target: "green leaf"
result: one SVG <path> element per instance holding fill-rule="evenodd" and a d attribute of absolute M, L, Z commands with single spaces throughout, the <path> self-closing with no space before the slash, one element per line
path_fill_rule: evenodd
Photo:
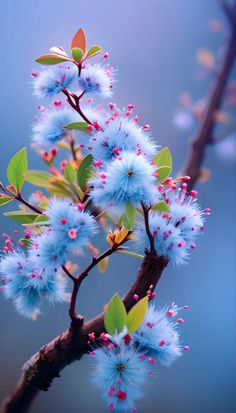
<path fill-rule="evenodd" d="M 126 229 L 130 230 L 134 227 L 135 221 L 135 216 L 136 210 L 132 203 L 128 202 L 130 203 L 127 203 L 125 211 L 125 214 L 123 218 L 123 222 Z"/>
<path fill-rule="evenodd" d="M 43 215 L 37 215 L 33 223 L 38 225 L 47 224 L 49 223 L 49 220 L 47 216 Z"/>
<path fill-rule="evenodd" d="M 48 65 L 52 65 L 67 61 L 72 60 L 68 57 L 63 57 L 62 55 L 52 54 L 47 54 L 40 56 L 34 60 L 38 63 Z"/>
<path fill-rule="evenodd" d="M 71 184 L 75 184 L 77 179 L 77 173 L 75 169 L 72 165 L 68 164 L 67 164 L 64 170 L 64 176 L 67 181 Z"/>
<path fill-rule="evenodd" d="M 71 51 L 73 59 L 78 63 L 80 63 L 81 60 L 83 56 L 83 52 L 82 49 L 76 47 L 71 50 Z"/>
<path fill-rule="evenodd" d="M 105 312 L 104 317 L 104 323 L 106 330 L 110 335 L 114 335 L 116 330 L 119 334 L 122 331 L 126 324 L 127 316 L 126 310 L 124 305 L 118 294 L 115 294 L 110 301 Z"/>
<path fill-rule="evenodd" d="M 13 199 L 14 201 L 14 197 L 2 196 L 0 198 L 0 206 L 2 206 L 12 201 Z"/>
<path fill-rule="evenodd" d="M 64 124 L 64 128 L 66 128 L 72 130 L 86 131 L 88 124 L 89 123 L 83 122 L 72 122 L 70 123 L 69 123 L 65 125 Z"/>
<path fill-rule="evenodd" d="M 98 45 L 92 45 L 89 49 L 86 55 L 85 59 L 91 58 L 92 57 L 98 54 L 102 51 L 102 48 Z"/>
<path fill-rule="evenodd" d="M 144 255 L 138 254 L 134 252 L 125 250 L 117 250 L 116 253 L 119 253 L 134 257 L 142 260 L 144 259 Z"/>
<path fill-rule="evenodd" d="M 164 166 L 169 167 L 172 171 L 172 159 L 171 154 L 168 148 L 166 147 L 165 147 L 157 153 L 153 160 L 158 167 L 162 167 Z"/>
<path fill-rule="evenodd" d="M 21 238 L 20 240 L 19 238 L 19 243 L 23 244 L 24 248 L 29 248 L 31 244 L 31 242 L 29 238 Z"/>
<path fill-rule="evenodd" d="M 33 224 L 35 220 L 39 215 L 34 213 L 28 213 L 20 211 L 14 211 L 10 212 L 4 213 L 4 215 L 13 219 L 23 224 Z"/>
<path fill-rule="evenodd" d="M 78 183 L 81 189 L 84 191 L 86 190 L 86 184 L 91 174 L 91 170 L 93 159 L 92 155 L 90 154 L 89 154 L 85 156 L 81 162 L 78 169 L 77 178 Z"/>
<path fill-rule="evenodd" d="M 161 201 L 152 207 L 152 211 L 159 212 L 170 212 L 170 210 L 166 202 L 165 201 Z"/>
<path fill-rule="evenodd" d="M 50 181 L 51 178 L 54 178 L 54 176 L 46 172 L 35 170 L 29 170 L 26 175 L 25 180 L 30 183 L 36 186 L 43 187 L 47 187 L 51 184 Z"/>
<path fill-rule="evenodd" d="M 157 172 L 159 176 L 157 178 L 158 182 L 161 183 L 166 180 L 169 176 L 171 172 L 171 168 L 168 166 L 164 166 L 157 168 Z"/>
<path fill-rule="evenodd" d="M 130 334 L 137 330 L 141 325 L 145 317 L 148 306 L 148 296 L 147 296 L 142 299 L 132 308 L 128 314 L 127 319 L 127 323 L 128 333 Z"/>
<path fill-rule="evenodd" d="M 28 168 L 27 151 L 25 147 L 24 147 L 12 157 L 8 165 L 7 170 L 7 176 L 10 184 L 14 186 L 17 190 L 19 193 L 24 183 L 26 173 Z"/>

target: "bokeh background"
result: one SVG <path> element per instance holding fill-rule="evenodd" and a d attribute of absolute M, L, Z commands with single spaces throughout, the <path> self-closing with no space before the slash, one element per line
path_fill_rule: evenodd
<path fill-rule="evenodd" d="M 210 32 L 208 24 L 210 18 L 216 18 L 224 22 L 224 17 L 217 0 L 122 0 L 116 1 L 96 0 L 43 0 L 37 1 L 1 0 L 1 100 L 1 136 L 0 159 L 1 181 L 5 178 L 6 165 L 10 157 L 24 145 L 30 146 L 31 126 L 38 102 L 32 95 L 30 73 L 37 66 L 33 62 L 35 57 L 47 51 L 50 46 L 61 45 L 68 47 L 70 39 L 77 28 L 81 26 L 86 30 L 90 44 L 97 42 L 110 52 L 110 61 L 119 71 L 114 100 L 121 106 L 133 102 L 143 122 L 151 124 L 153 133 L 158 143 L 169 146 L 174 158 L 175 171 L 179 170 L 186 155 L 187 143 L 193 130 L 184 131 L 176 128 L 173 119 L 178 103 L 178 95 L 183 90 L 189 90 L 194 98 L 198 99 L 207 92 L 211 79 L 207 77 L 200 81 L 196 76 L 196 50 L 203 45 L 216 53 L 223 41 L 227 30 L 217 33 Z M 206 234 L 198 241 L 198 247 L 192 254 L 190 264 L 178 269 L 169 266 L 159 284 L 157 304 L 161 306 L 173 301 L 181 305 L 189 304 L 191 310 L 184 314 L 186 321 L 182 328 L 184 340 L 192 349 L 169 369 L 159 367 L 156 380 L 147 386 L 144 399 L 139 406 L 139 412 L 179 413 L 184 411 L 194 413 L 232 413 L 236 411 L 235 389 L 236 379 L 236 281 L 235 268 L 236 215 L 235 162 L 220 159 L 212 146 L 207 151 L 205 166 L 211 170 L 211 178 L 200 189 L 200 203 L 205 207 L 211 207 L 213 212 L 206 225 Z M 58 305 L 51 309 L 44 307 L 42 315 L 37 322 L 26 320 L 17 314 L 11 303 L 0 298 L 0 397 L 4 396 L 13 386 L 25 361 L 43 345 L 68 326 L 67 305 Z M 89 413 L 106 411 L 99 395 L 90 385 L 90 368 L 88 358 L 84 357 L 80 362 L 75 363 L 64 370 L 60 379 L 55 380 L 49 392 L 40 394 L 31 409 L 32 413 L 52 412 Z M 135 259 L 117 255 L 112 257 L 109 271 L 102 275 L 95 272 L 84 284 L 79 299 L 80 311 L 88 318 L 94 316 L 116 290 L 123 294 L 136 275 L 139 264 Z M 12 231 L 16 225 L 1 216 L 0 224 L 1 232 Z M 42 162 L 31 152 L 30 167 L 35 169 L 43 166 Z M 25 194 L 29 194 L 30 186 L 25 187 Z"/>

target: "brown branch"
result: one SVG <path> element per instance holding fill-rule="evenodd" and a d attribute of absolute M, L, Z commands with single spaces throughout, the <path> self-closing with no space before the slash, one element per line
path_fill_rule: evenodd
<path fill-rule="evenodd" d="M 72 293 L 70 306 L 69 310 L 69 314 L 71 318 L 72 322 L 77 324 L 82 325 L 84 320 L 83 316 L 77 314 L 76 309 L 76 301 L 79 290 L 81 285 L 84 280 L 89 274 L 92 269 L 101 261 L 105 258 L 111 255 L 111 254 L 119 249 L 119 245 L 118 244 L 114 244 L 111 248 L 108 249 L 97 257 L 93 257 L 91 262 L 87 267 L 87 268 L 80 273 L 78 277 L 74 277 L 74 287 Z M 125 243 L 127 239 L 127 236 L 126 238 L 120 245 Z"/>
<path fill-rule="evenodd" d="M 83 112 L 80 106 L 80 99 L 83 97 L 84 93 L 84 92 L 79 96 L 78 96 L 75 94 L 70 94 L 70 93 L 67 89 L 63 89 L 62 91 L 65 95 L 67 97 L 67 101 L 74 110 L 83 118 L 85 122 L 91 125 L 92 125 L 92 121 L 91 123 L 90 121 Z"/>
<path fill-rule="evenodd" d="M 14 390 L 3 402 L 0 413 L 26 413 L 38 392 L 41 390 L 47 391 L 54 377 L 58 377 L 63 368 L 80 358 L 89 351 L 88 338 L 89 333 L 94 332 L 97 338 L 104 331 L 103 318 L 103 313 L 79 327 L 73 323 L 70 328 L 45 346 L 28 361 L 23 368 L 22 374 Z M 166 258 L 157 256 L 155 251 L 150 252 L 146 251 L 145 257 L 136 280 L 126 294 L 123 299 L 125 305 L 128 311 L 135 303 L 133 294 L 138 294 L 140 298 L 144 297 L 151 284 L 155 288 L 167 263 Z"/>
<path fill-rule="evenodd" d="M 189 190 L 193 188 L 200 175 L 201 168 L 204 158 L 207 145 L 211 142 L 212 135 L 215 124 L 214 117 L 215 112 L 218 110 L 222 101 L 225 89 L 229 75 L 236 57 L 236 2 L 235 6 L 227 6 L 228 12 L 230 7 L 231 12 L 230 15 L 231 33 L 226 47 L 221 66 L 215 79 L 215 82 L 211 91 L 204 117 L 195 136 L 190 141 L 189 151 L 183 168 L 180 174 L 185 175 L 192 177 L 188 184 Z"/>

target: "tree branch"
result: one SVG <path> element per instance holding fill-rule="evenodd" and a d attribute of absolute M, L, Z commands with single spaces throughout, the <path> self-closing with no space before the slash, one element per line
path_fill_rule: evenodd
<path fill-rule="evenodd" d="M 201 167 L 204 158 L 207 145 L 211 142 L 212 133 L 215 125 L 214 116 L 215 112 L 219 109 L 224 93 L 228 78 L 236 56 L 236 2 L 234 6 L 227 6 L 227 11 L 231 10 L 231 17 L 230 22 L 231 32 L 225 51 L 221 66 L 215 79 L 215 82 L 210 94 L 204 118 L 203 119 L 195 136 L 189 142 L 190 145 L 188 154 L 183 168 L 181 173 L 184 177 L 186 175 L 192 177 L 188 184 L 188 190 L 192 189 L 200 175 Z"/>
<path fill-rule="evenodd" d="M 97 338 L 104 331 L 103 313 L 79 327 L 72 323 L 70 328 L 45 346 L 37 353 L 24 365 L 21 376 L 14 390 L 4 401 L 1 407 L 0 413 L 26 413 L 40 389 L 46 391 L 54 378 L 59 376 L 64 367 L 79 359 L 90 350 L 88 343 L 88 334 L 94 332 Z M 148 289 L 155 287 L 160 278 L 163 271 L 167 264 L 166 258 L 162 257 L 158 257 L 155 251 L 150 252 L 146 251 L 145 257 L 142 264 L 137 278 L 126 294 L 123 299 L 125 305 L 128 311 L 136 302 L 133 297 L 134 294 L 138 294 L 140 298 L 145 297 Z"/>

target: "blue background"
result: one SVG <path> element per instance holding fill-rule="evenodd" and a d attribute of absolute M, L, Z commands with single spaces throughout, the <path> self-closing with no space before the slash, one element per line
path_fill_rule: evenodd
<path fill-rule="evenodd" d="M 176 172 L 180 167 L 186 154 L 189 133 L 177 130 L 173 125 L 173 115 L 178 103 L 178 94 L 183 90 L 190 90 L 194 98 L 199 98 L 207 92 L 210 79 L 196 80 L 196 48 L 203 46 L 217 52 L 224 38 L 223 34 L 213 34 L 208 27 L 208 20 L 213 17 L 224 18 L 216 0 L 126 0 L 115 1 L 101 0 L 33 1 L 1 0 L 1 141 L 0 158 L 1 181 L 4 177 L 8 160 L 21 146 L 30 144 L 31 125 L 35 114 L 37 101 L 32 96 L 30 81 L 31 69 L 36 69 L 33 58 L 47 51 L 50 46 L 57 45 L 69 46 L 69 40 L 80 25 L 86 30 L 90 44 L 97 42 L 110 52 L 110 61 L 118 71 L 115 99 L 120 106 L 133 102 L 143 122 L 151 124 L 153 133 L 158 143 L 169 146 L 173 155 Z M 156 380 L 147 386 L 144 399 L 139 406 L 139 412 L 179 413 L 184 411 L 194 413 L 232 413 L 236 411 L 235 391 L 236 367 L 235 347 L 236 343 L 236 326 L 235 227 L 236 223 L 235 200 L 235 165 L 219 162 L 213 148 L 208 148 L 205 163 L 212 173 L 210 180 L 200 188 L 200 203 L 205 207 L 211 207 L 213 212 L 206 225 L 206 234 L 198 241 L 198 247 L 192 254 L 190 264 L 179 269 L 169 266 L 158 286 L 158 306 L 174 301 L 181 305 L 189 304 L 191 310 L 184 314 L 186 321 L 182 329 L 185 343 L 192 347 L 171 369 L 159 368 Z M 1 298 L 0 381 L 0 396 L 6 395 L 18 377 L 22 365 L 33 353 L 68 326 L 67 305 L 59 305 L 50 310 L 45 307 L 43 314 L 36 323 L 20 317 L 15 311 L 12 304 Z M 86 357 L 64 370 L 60 379 L 56 379 L 48 393 L 41 393 L 32 407 L 32 413 L 52 412 L 89 413 L 106 411 L 99 395 L 90 387 L 88 361 Z M 88 318 L 95 315 L 116 290 L 123 294 L 135 276 L 139 263 L 132 258 L 117 256 L 111 258 L 109 272 L 103 275 L 95 273 L 84 283 L 79 299 L 80 311 Z M 30 168 L 42 167 L 41 161 L 31 152 Z M 13 229 L 13 224 L 1 217 L 1 232 Z"/>

